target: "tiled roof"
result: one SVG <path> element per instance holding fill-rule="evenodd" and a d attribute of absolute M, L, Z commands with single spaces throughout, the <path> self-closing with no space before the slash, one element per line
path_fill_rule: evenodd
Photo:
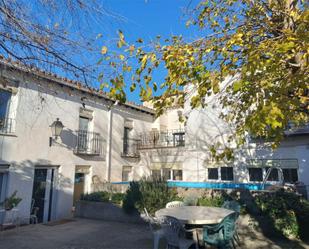
<path fill-rule="evenodd" d="M 86 85 L 81 82 L 66 78 L 67 77 L 62 77 L 54 73 L 48 72 L 34 66 L 26 65 L 18 61 L 11 60 L 10 58 L 6 58 L 0 54 L 0 64 L 25 72 L 44 78 L 61 85 L 70 87 L 80 91 L 84 92 L 100 97 L 102 97 L 108 100 L 116 102 L 115 100 L 109 97 L 106 92 L 103 91 L 96 88 L 92 87 Z M 154 115 L 155 111 L 152 109 L 138 104 L 134 102 L 127 101 L 126 103 L 121 104 L 121 105 Z"/>

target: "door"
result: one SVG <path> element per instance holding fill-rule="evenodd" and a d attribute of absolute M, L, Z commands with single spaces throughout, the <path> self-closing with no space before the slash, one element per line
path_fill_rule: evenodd
<path fill-rule="evenodd" d="M 45 168 L 36 168 L 34 174 L 34 178 L 32 198 L 34 200 L 34 204 L 33 206 L 34 208 L 38 208 L 37 215 L 38 221 L 39 223 L 51 221 L 52 207 L 52 202 L 54 195 L 54 187 L 55 169 Z M 31 210 L 31 214 L 32 212 L 34 210 Z"/>
<path fill-rule="evenodd" d="M 79 200 L 80 200 L 81 195 L 84 194 L 85 184 L 85 174 L 83 173 L 75 173 L 74 188 L 73 204 L 75 207 L 75 203 Z"/>

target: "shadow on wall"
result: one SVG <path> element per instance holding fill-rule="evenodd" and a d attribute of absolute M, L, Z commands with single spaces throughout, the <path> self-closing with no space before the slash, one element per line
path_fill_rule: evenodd
<path fill-rule="evenodd" d="M 52 164 L 51 161 L 43 159 L 39 159 L 35 161 L 27 160 L 20 162 L 12 161 L 14 162 L 4 162 L 9 165 L 10 165 L 7 184 L 6 189 L 6 197 L 10 196 L 14 191 L 17 191 L 17 196 L 23 199 L 22 200 L 17 207 L 19 211 L 19 215 L 26 224 L 27 220 L 31 213 L 31 205 L 33 194 L 34 176 L 35 168 L 44 168 L 46 169 L 57 168 L 58 170 L 54 183 L 54 196 L 53 201 L 50 207 L 52 207 L 52 219 L 58 219 L 68 217 L 71 215 L 71 210 L 73 202 L 73 193 L 74 181 L 68 177 L 62 175 L 58 166 Z M 48 205 L 44 204 L 46 207 L 43 208 L 48 208 Z"/>

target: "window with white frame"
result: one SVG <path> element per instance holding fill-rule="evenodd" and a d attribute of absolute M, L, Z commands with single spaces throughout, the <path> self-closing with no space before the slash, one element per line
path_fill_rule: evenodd
<path fill-rule="evenodd" d="M 153 179 L 157 179 L 170 180 L 182 181 L 183 177 L 183 170 L 178 167 L 174 165 L 174 167 L 167 167 L 159 168 L 155 168 L 151 170 L 151 175 Z"/>
<path fill-rule="evenodd" d="M 132 166 L 123 166 L 122 169 L 122 181 L 126 182 L 127 181 L 131 181 L 132 179 Z"/>
<path fill-rule="evenodd" d="M 7 165 L 0 165 L 0 203 L 3 202 L 6 197 L 6 192 L 8 176 L 8 172 L 9 166 Z"/>
<path fill-rule="evenodd" d="M 267 181 L 279 181 L 279 171 L 277 167 L 281 168 L 282 169 L 284 181 L 287 182 L 292 183 L 298 181 L 298 163 L 297 159 L 254 159 L 249 161 L 248 169 L 249 177 L 249 181 L 254 182 L 262 182 L 266 176 L 268 170 L 271 170 L 267 179 Z"/>
<path fill-rule="evenodd" d="M 5 91 L 7 90 L 0 89 L 0 132 L 3 133 L 12 133 L 13 131 L 13 121 L 9 114 L 10 109 L 11 99 L 12 93 L 9 91 Z"/>
<path fill-rule="evenodd" d="M 232 165 L 232 162 L 217 161 L 214 159 L 208 159 L 210 160 L 205 160 L 204 164 L 207 169 L 207 179 L 210 180 L 233 181 L 234 179 L 234 169 Z"/>

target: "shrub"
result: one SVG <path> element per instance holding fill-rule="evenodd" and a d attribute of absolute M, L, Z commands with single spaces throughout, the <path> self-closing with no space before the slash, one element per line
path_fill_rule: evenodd
<path fill-rule="evenodd" d="M 158 210 L 165 207 L 166 203 L 174 200 L 178 200 L 177 194 L 176 190 L 168 187 L 166 182 L 160 179 L 146 180 L 148 179 L 143 179 L 138 182 L 131 182 L 128 190 L 127 190 L 123 205 L 124 210 L 128 213 L 130 213 L 136 210 L 143 212 L 145 207 L 150 214 L 154 214 Z"/>
<path fill-rule="evenodd" d="M 133 213 L 136 209 L 136 207 L 135 206 L 138 201 L 140 201 L 141 197 L 140 187 L 138 182 L 134 181 L 131 181 L 129 187 L 127 190 L 125 196 L 123 200 L 123 206 L 122 206 L 125 212 L 131 214 L 129 213 Z"/>
<path fill-rule="evenodd" d="M 293 193 L 289 192 L 282 191 L 278 191 L 273 193 L 264 193 L 257 195 L 255 199 L 256 203 L 262 212 L 265 216 L 269 217 L 275 228 L 282 234 L 287 237 L 301 238 L 303 240 L 308 239 L 309 233 L 309 202 Z"/>
<path fill-rule="evenodd" d="M 3 206 L 5 210 L 10 210 L 17 206 L 22 200 L 21 198 L 17 197 L 17 191 L 14 191 L 12 195 L 4 200 L 1 204 L 0 202 L 0 206 Z"/>
<path fill-rule="evenodd" d="M 97 202 L 108 202 L 110 197 L 110 194 L 108 192 L 102 191 L 98 191 L 100 192 L 95 192 L 88 194 L 84 194 L 81 196 L 81 200 Z"/>
<path fill-rule="evenodd" d="M 122 205 L 124 197 L 125 197 L 125 194 L 123 193 L 113 193 L 111 197 L 111 202 L 118 205 Z"/>
<path fill-rule="evenodd" d="M 211 197 L 203 197 L 199 198 L 197 204 L 198 202 L 198 206 L 208 206 L 217 207 L 221 207 L 224 202 L 224 198 L 221 196 L 215 196 Z"/>

